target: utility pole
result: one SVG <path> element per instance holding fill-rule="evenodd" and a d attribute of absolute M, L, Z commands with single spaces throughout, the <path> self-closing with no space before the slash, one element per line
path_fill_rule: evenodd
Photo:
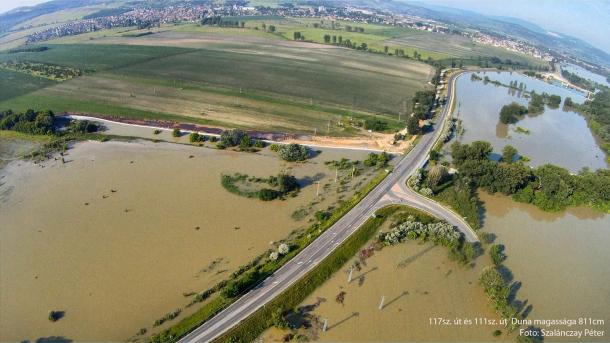
<path fill-rule="evenodd" d="M 379 308 L 377 309 L 382 310 L 383 308 L 385 298 L 385 296 L 382 296 L 381 299 L 379 306 Z"/>
<path fill-rule="evenodd" d="M 338 178 L 338 166 L 336 169 L 336 173 L 334 182 L 336 183 Z"/>
<path fill-rule="evenodd" d="M 328 319 L 324 319 L 323 332 L 326 332 L 327 330 Z"/>
<path fill-rule="evenodd" d="M 314 138 L 317 134 L 317 128 L 314 128 Z"/>
<path fill-rule="evenodd" d="M 351 283 L 353 272 L 353 267 L 351 267 L 350 270 L 348 277 L 348 281 L 346 282 Z"/>
<path fill-rule="evenodd" d="M 329 119 L 327 127 L 327 135 L 329 135 L 330 131 L 330 125 L 331 123 Z"/>
<path fill-rule="evenodd" d="M 352 179 L 353 179 L 355 171 L 355 165 L 352 169 L 351 178 Z"/>
<path fill-rule="evenodd" d="M 316 197 L 320 196 L 319 195 L 319 193 L 320 181 L 316 181 L 317 184 Z"/>

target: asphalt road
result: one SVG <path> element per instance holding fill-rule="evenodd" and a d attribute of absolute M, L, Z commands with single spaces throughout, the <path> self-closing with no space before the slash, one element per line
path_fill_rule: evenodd
<path fill-rule="evenodd" d="M 224 310 L 180 340 L 179 343 L 194 342 L 209 342 L 223 334 L 281 293 L 313 268 L 354 232 L 379 208 L 392 204 L 402 204 L 412 206 L 445 220 L 454 225 L 462 232 L 468 241 L 478 241 L 476 234 L 460 216 L 437 203 L 418 194 L 411 190 L 405 185 L 406 181 L 411 174 L 426 163 L 428 155 L 441 131 L 440 127 L 422 137 L 419 143 L 406 155 L 401 158 L 392 172 L 358 204 L 349 212 L 323 233 L 313 242 L 296 256 L 264 281 Z M 448 104 L 442 110 L 437 125 L 444 123 L 447 116 L 453 95 L 453 76 L 448 83 Z"/>

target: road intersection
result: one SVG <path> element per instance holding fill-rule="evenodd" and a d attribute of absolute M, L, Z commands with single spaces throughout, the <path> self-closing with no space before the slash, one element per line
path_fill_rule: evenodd
<path fill-rule="evenodd" d="M 210 342 L 223 334 L 280 294 L 306 274 L 330 254 L 380 208 L 394 204 L 399 204 L 414 207 L 452 224 L 463 233 L 466 241 L 473 242 L 478 241 L 477 235 L 460 215 L 438 203 L 417 193 L 407 186 L 407 180 L 415 171 L 426 164 L 430 151 L 442 133 L 442 128 L 451 112 L 454 82 L 459 73 L 449 77 L 447 84 L 448 100 L 437 120 L 439 127 L 432 132 L 422 136 L 420 141 L 408 154 L 401 156 L 394 169 L 387 177 L 351 210 L 302 251 L 273 274 L 228 307 L 181 339 L 179 343 Z"/>

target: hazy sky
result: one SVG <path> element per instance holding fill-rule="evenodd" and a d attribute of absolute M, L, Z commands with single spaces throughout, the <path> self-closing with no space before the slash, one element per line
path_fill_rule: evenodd
<path fill-rule="evenodd" d="M 605 51 L 610 53 L 610 0 L 419 0 L 430 3 L 469 10 L 484 14 L 515 17 L 533 22 L 546 29 L 571 35 L 580 38 Z M 47 0 L 0 0 L 0 13 L 4 12 L 16 7 L 37 4 Z"/>
<path fill-rule="evenodd" d="M 49 0 L 0 0 L 0 13 L 2 13 L 17 7 L 28 6 L 48 1 Z"/>
<path fill-rule="evenodd" d="M 535 23 L 547 30 L 561 32 L 584 40 L 598 48 L 610 53 L 610 0 L 504 0 L 500 1 L 496 0 L 422 0 L 426 2 L 451 7 L 465 9 L 484 14 L 490 15 L 515 17 Z"/>

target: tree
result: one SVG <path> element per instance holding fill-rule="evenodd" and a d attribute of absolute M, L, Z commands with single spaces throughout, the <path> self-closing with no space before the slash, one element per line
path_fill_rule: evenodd
<path fill-rule="evenodd" d="M 242 138 L 240 142 L 239 147 L 242 150 L 247 150 L 251 147 L 252 143 L 251 139 L 246 133 Z"/>
<path fill-rule="evenodd" d="M 298 180 L 294 176 L 286 174 L 279 174 L 276 180 L 279 190 L 282 194 L 286 194 L 295 190 L 299 189 L 300 185 L 299 187 Z"/>
<path fill-rule="evenodd" d="M 324 38 L 324 42 L 327 44 L 330 43 L 331 39 L 331 36 L 328 34 L 326 34 L 322 37 Z"/>
<path fill-rule="evenodd" d="M 283 315 L 282 309 L 278 307 L 272 313 L 272 325 L 279 329 L 285 329 L 289 328 L 289 324 L 286 320 Z"/>
<path fill-rule="evenodd" d="M 279 245 L 278 249 L 278 253 L 282 255 L 283 255 L 287 254 L 290 250 L 290 247 L 285 243 L 283 243 Z"/>
<path fill-rule="evenodd" d="M 407 123 L 407 130 L 409 134 L 414 135 L 415 135 L 420 133 L 419 120 L 417 117 L 413 116 L 412 116 L 408 118 Z"/>
<path fill-rule="evenodd" d="M 363 162 L 364 166 L 370 167 L 374 166 L 378 168 L 381 168 L 386 166 L 390 159 L 390 156 L 385 152 L 378 154 L 373 153 L 369 153 L 368 157 Z"/>
<path fill-rule="evenodd" d="M 268 30 L 270 33 L 274 33 L 276 31 L 276 27 L 273 25 L 269 25 Z"/>
<path fill-rule="evenodd" d="M 281 194 L 277 191 L 272 189 L 265 188 L 258 191 L 258 198 L 263 201 L 269 201 L 277 199 L 280 195 Z"/>
<path fill-rule="evenodd" d="M 467 160 L 488 160 L 490 156 L 493 149 L 489 142 L 480 141 L 476 141 L 469 144 L 461 144 L 457 142 L 452 145 L 452 158 L 454 163 L 459 166 L 459 165 Z"/>
<path fill-rule="evenodd" d="M 447 172 L 445 167 L 437 163 L 437 164 L 431 167 L 429 172 L 428 173 L 428 181 L 430 188 L 436 188 L 443 180 L 446 176 Z"/>
<path fill-rule="evenodd" d="M 283 160 L 291 162 L 298 161 L 303 161 L 309 157 L 309 153 L 308 149 L 304 146 L 296 143 L 290 143 L 292 144 L 282 145 L 278 147 L 278 154 Z"/>
<path fill-rule="evenodd" d="M 510 145 L 507 145 L 503 148 L 502 153 L 502 161 L 503 161 L 507 163 L 512 163 L 517 155 L 517 151 L 514 147 Z"/>
<path fill-rule="evenodd" d="M 518 121 L 518 117 L 523 115 L 529 112 L 527 108 L 515 102 L 503 106 L 500 112 L 500 121 L 505 124 L 509 124 L 514 123 Z"/>
<path fill-rule="evenodd" d="M 501 244 L 495 244 L 490 247 L 489 253 L 491 258 L 493 262 L 496 266 L 500 265 L 506 258 L 506 256 L 504 253 L 504 246 Z"/>
<path fill-rule="evenodd" d="M 332 43 L 335 44 L 337 43 L 337 37 L 338 36 L 334 35 L 332 37 Z"/>
<path fill-rule="evenodd" d="M 295 40 L 300 40 L 301 38 L 301 32 L 295 31 L 293 34 L 294 41 Z"/>
<path fill-rule="evenodd" d="M 189 136 L 189 141 L 192 143 L 201 141 L 200 140 L 200 134 L 196 132 L 192 132 Z"/>
<path fill-rule="evenodd" d="M 39 135 L 55 133 L 54 122 L 54 113 L 51 111 L 44 112 L 40 111 L 38 112 L 30 109 L 22 113 L 16 113 L 10 110 L 2 112 L 0 112 L 0 130 L 10 130 L 30 134 L 35 134 Z"/>
<path fill-rule="evenodd" d="M 387 45 L 385 46 L 384 47 L 384 53 L 387 54 L 388 54 L 389 48 Z"/>
<path fill-rule="evenodd" d="M 182 134 L 180 129 L 178 128 L 174 128 L 172 132 L 172 136 L 175 137 L 180 137 Z"/>
<path fill-rule="evenodd" d="M 226 130 L 222 132 L 220 138 L 220 142 L 227 147 L 230 147 L 239 145 L 242 141 L 243 137 L 247 135 L 246 134 L 245 132 L 239 129 L 234 129 L 232 130 Z"/>

